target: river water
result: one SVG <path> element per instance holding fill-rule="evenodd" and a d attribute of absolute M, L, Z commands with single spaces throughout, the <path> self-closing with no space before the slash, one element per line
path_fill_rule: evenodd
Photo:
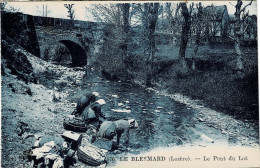
<path fill-rule="evenodd" d="M 101 77 L 95 78 L 89 78 L 85 80 L 85 84 L 90 84 L 91 87 L 84 87 L 81 89 L 100 92 L 101 98 L 104 98 L 107 103 L 102 110 L 109 120 L 116 120 L 124 118 L 135 118 L 139 125 L 138 129 L 131 130 L 130 134 L 130 142 L 129 146 L 145 150 L 161 146 L 167 146 L 176 141 L 176 137 L 180 142 L 179 136 L 184 133 L 180 130 L 187 131 L 180 128 L 183 126 L 191 125 L 194 118 L 194 111 L 193 111 L 182 104 L 174 101 L 168 97 L 158 95 L 151 91 L 147 91 L 142 87 L 136 84 L 132 84 L 120 82 L 109 81 Z M 187 139 L 183 138 L 186 142 Z"/>
<path fill-rule="evenodd" d="M 106 79 L 98 72 L 92 72 L 89 76 L 83 78 L 81 83 L 73 89 L 74 102 L 85 92 L 91 92 L 95 91 L 99 92 L 101 98 L 105 99 L 106 103 L 102 108 L 102 112 L 104 113 L 108 120 L 128 119 L 133 118 L 138 122 L 139 128 L 130 131 L 130 140 L 128 146 L 124 145 L 122 149 L 111 152 L 108 156 L 111 158 L 116 158 L 130 154 L 141 154 L 159 147 L 188 146 L 199 146 L 204 147 L 212 145 L 227 145 L 238 144 L 237 134 L 233 134 L 232 138 L 230 134 L 225 133 L 225 129 L 214 127 L 213 123 L 210 127 L 206 120 L 199 117 L 206 116 L 194 108 L 173 99 L 169 96 L 162 95 L 136 84 L 132 84 L 118 81 L 110 81 Z M 209 119 L 219 116 L 213 112 L 206 118 Z M 215 122 L 223 122 L 228 124 L 229 121 L 221 120 L 227 118 L 222 116 L 220 121 Z M 115 164 L 116 159 L 111 159 L 108 165 Z M 125 140 L 124 133 L 119 143 L 123 144 Z"/>

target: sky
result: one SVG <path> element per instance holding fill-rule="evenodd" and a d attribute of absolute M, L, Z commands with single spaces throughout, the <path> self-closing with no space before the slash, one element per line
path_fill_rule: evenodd
<path fill-rule="evenodd" d="M 86 10 L 86 7 L 90 7 L 90 5 L 94 3 L 98 3 L 99 2 L 89 1 L 47 1 L 37 1 L 39 2 L 33 1 L 29 1 L 31 2 L 8 2 L 8 6 L 12 6 L 17 9 L 21 12 L 26 14 L 42 16 L 43 5 L 47 5 L 48 13 L 48 17 L 67 18 L 68 13 L 66 7 L 65 9 L 64 4 L 74 4 L 73 8 L 75 11 L 75 20 L 79 20 L 94 21 L 94 19 L 90 13 L 90 12 Z M 229 14 L 234 14 L 235 10 L 235 7 L 230 4 L 236 5 L 236 1 L 202 1 L 202 5 L 205 6 L 211 5 L 212 3 L 216 6 L 222 5 L 226 5 L 228 9 Z M 257 8 L 256 1 L 253 1 L 252 5 L 247 7 L 247 10 L 251 11 L 249 13 L 250 15 L 255 14 L 256 16 L 257 12 Z M 248 3 L 250 2 L 245 0 L 242 7 Z M 104 1 L 100 3 L 114 3 L 116 2 L 112 2 Z M 178 1 L 174 1 L 174 3 L 178 3 Z M 199 1 L 194 1 L 195 3 Z"/>

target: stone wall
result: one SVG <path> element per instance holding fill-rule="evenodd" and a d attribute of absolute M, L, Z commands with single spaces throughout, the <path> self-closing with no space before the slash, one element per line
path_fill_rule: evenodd
<path fill-rule="evenodd" d="M 73 64 L 83 66 L 86 64 L 91 65 L 101 53 L 100 49 L 104 42 L 104 34 L 103 30 L 107 29 L 107 25 L 100 23 L 84 21 L 73 20 L 57 18 L 35 16 L 19 13 L 14 13 L 1 11 L 1 21 L 2 35 L 7 36 L 14 40 L 17 44 L 21 46 L 36 56 L 44 58 L 43 54 L 46 53 L 46 48 L 51 47 L 57 43 L 61 42 L 66 45 L 69 50 L 74 53 L 74 56 L 80 54 L 87 58 L 82 58 L 78 55 Z M 77 47 L 75 49 L 69 48 L 71 46 Z M 52 59 L 47 58 L 48 61 Z"/>
<path fill-rule="evenodd" d="M 33 17 L 29 15 L 28 14 L 26 19 L 24 19 L 24 15 L 21 13 L 12 13 L 1 11 L 1 30 L 2 36 L 6 36 L 14 40 L 17 44 L 21 46 L 31 53 L 37 56 L 41 55 L 40 54 L 40 51 L 34 23 L 33 18 Z"/>
<path fill-rule="evenodd" d="M 76 62 L 73 63 L 81 62 L 79 66 L 84 66 L 85 64 L 90 65 L 97 60 L 97 56 L 101 54 L 101 47 L 104 42 L 104 29 L 107 29 L 107 25 L 102 24 L 100 23 L 84 21 L 73 20 L 56 18 L 45 17 L 33 16 L 34 18 L 39 44 L 41 51 L 41 58 L 51 59 L 48 55 L 47 49 L 58 43 L 68 44 L 72 44 L 80 50 L 83 49 L 87 58 L 78 57 Z M 69 46 L 66 47 L 69 48 Z M 54 54 L 49 54 L 52 55 Z M 85 54 L 80 54 L 83 55 Z M 73 57 L 73 53 L 72 54 Z"/>

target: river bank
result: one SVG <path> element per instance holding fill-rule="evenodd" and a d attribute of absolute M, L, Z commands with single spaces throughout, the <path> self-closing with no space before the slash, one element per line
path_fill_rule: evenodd
<path fill-rule="evenodd" d="M 116 151 L 109 153 L 108 157 L 113 158 L 117 158 L 131 154 L 141 154 L 159 147 L 182 146 L 195 146 L 206 147 L 212 145 L 250 146 L 254 148 L 258 147 L 258 133 L 257 125 L 253 125 L 253 123 L 240 121 L 205 107 L 186 97 L 178 94 L 172 95 L 166 92 L 156 90 L 118 81 L 110 81 L 102 77 L 101 73 L 93 69 L 87 77 L 85 71 L 79 68 L 70 68 L 52 64 L 44 61 L 24 51 L 19 50 L 27 56 L 33 68 L 34 73 L 38 78 L 38 83 L 27 83 L 21 80 L 5 68 L 5 74 L 2 78 L 2 166 L 7 167 L 28 167 L 30 164 L 23 159 L 23 151 L 30 149 L 35 139 L 32 137 L 25 138 L 29 135 L 60 135 L 65 131 L 63 127 L 63 119 L 73 111 L 78 98 L 85 92 L 98 91 L 107 103 L 102 110 L 110 121 L 122 118 L 135 118 L 139 124 L 139 129 L 131 131 L 130 145 L 123 151 Z M 124 109 L 127 108 L 132 112 L 124 113 L 110 110 L 113 109 Z M 83 163 L 79 162 L 73 167 L 80 167 L 85 166 Z M 111 160 L 108 165 L 112 167 L 117 163 Z M 91 134 L 84 133 L 84 138 L 89 139 Z M 208 138 L 215 141 L 208 143 Z M 125 138 L 123 135 L 122 141 L 123 143 Z M 18 132 L 21 128 L 23 132 Z"/>
<path fill-rule="evenodd" d="M 172 52 L 162 53 L 155 58 L 154 69 L 153 88 L 157 90 L 164 90 L 171 94 L 179 93 L 196 100 L 200 100 L 204 106 L 231 116 L 246 122 L 253 122 L 258 124 L 259 120 L 258 89 L 258 82 L 257 49 L 254 47 L 242 47 L 243 56 L 244 72 L 244 77 L 239 77 L 235 69 L 233 68 L 236 63 L 236 55 L 233 45 L 228 45 L 208 46 L 204 46 L 200 46 L 197 57 L 195 59 L 196 70 L 192 70 L 192 62 L 190 57 L 192 54 L 192 47 L 188 47 L 187 52 L 187 63 L 190 68 L 190 72 L 187 76 L 183 77 L 178 76 L 179 63 L 176 53 L 178 53 L 178 46 L 171 48 Z M 145 71 L 142 70 L 143 64 L 137 62 L 131 70 L 134 81 L 138 81 L 139 84 L 145 84 Z"/>

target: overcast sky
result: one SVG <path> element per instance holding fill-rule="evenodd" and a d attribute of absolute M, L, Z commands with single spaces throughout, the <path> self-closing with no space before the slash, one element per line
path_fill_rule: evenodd
<path fill-rule="evenodd" d="M 90 4 L 96 3 L 98 2 L 89 1 L 91 2 L 83 1 L 50 1 L 46 2 L 42 1 L 35 2 L 29 1 L 31 2 L 8 2 L 8 6 L 12 6 L 15 8 L 19 8 L 19 11 L 27 14 L 36 15 L 42 16 L 43 5 L 47 5 L 48 13 L 48 17 L 50 17 L 67 18 L 68 12 L 67 14 L 67 10 L 64 6 L 64 4 L 74 4 L 73 8 L 75 11 L 75 19 L 78 20 L 83 20 L 94 21 L 91 15 L 87 10 L 86 12 L 86 7 L 90 7 Z M 235 10 L 235 7 L 230 4 L 236 5 L 236 1 L 202 1 L 202 5 L 205 6 L 211 5 L 212 3 L 216 6 L 221 5 L 226 5 L 228 9 L 229 14 L 234 14 Z M 252 5 L 248 6 L 247 10 L 249 10 L 250 15 L 255 14 L 256 16 L 257 12 L 257 6 L 256 1 L 253 1 Z M 243 6 L 250 2 L 245 0 Z M 100 3 L 109 3 L 104 1 Z M 179 3 L 176 0 L 175 3 Z M 194 1 L 195 3 L 199 1 Z M 162 3 L 164 2 L 159 2 Z"/>

